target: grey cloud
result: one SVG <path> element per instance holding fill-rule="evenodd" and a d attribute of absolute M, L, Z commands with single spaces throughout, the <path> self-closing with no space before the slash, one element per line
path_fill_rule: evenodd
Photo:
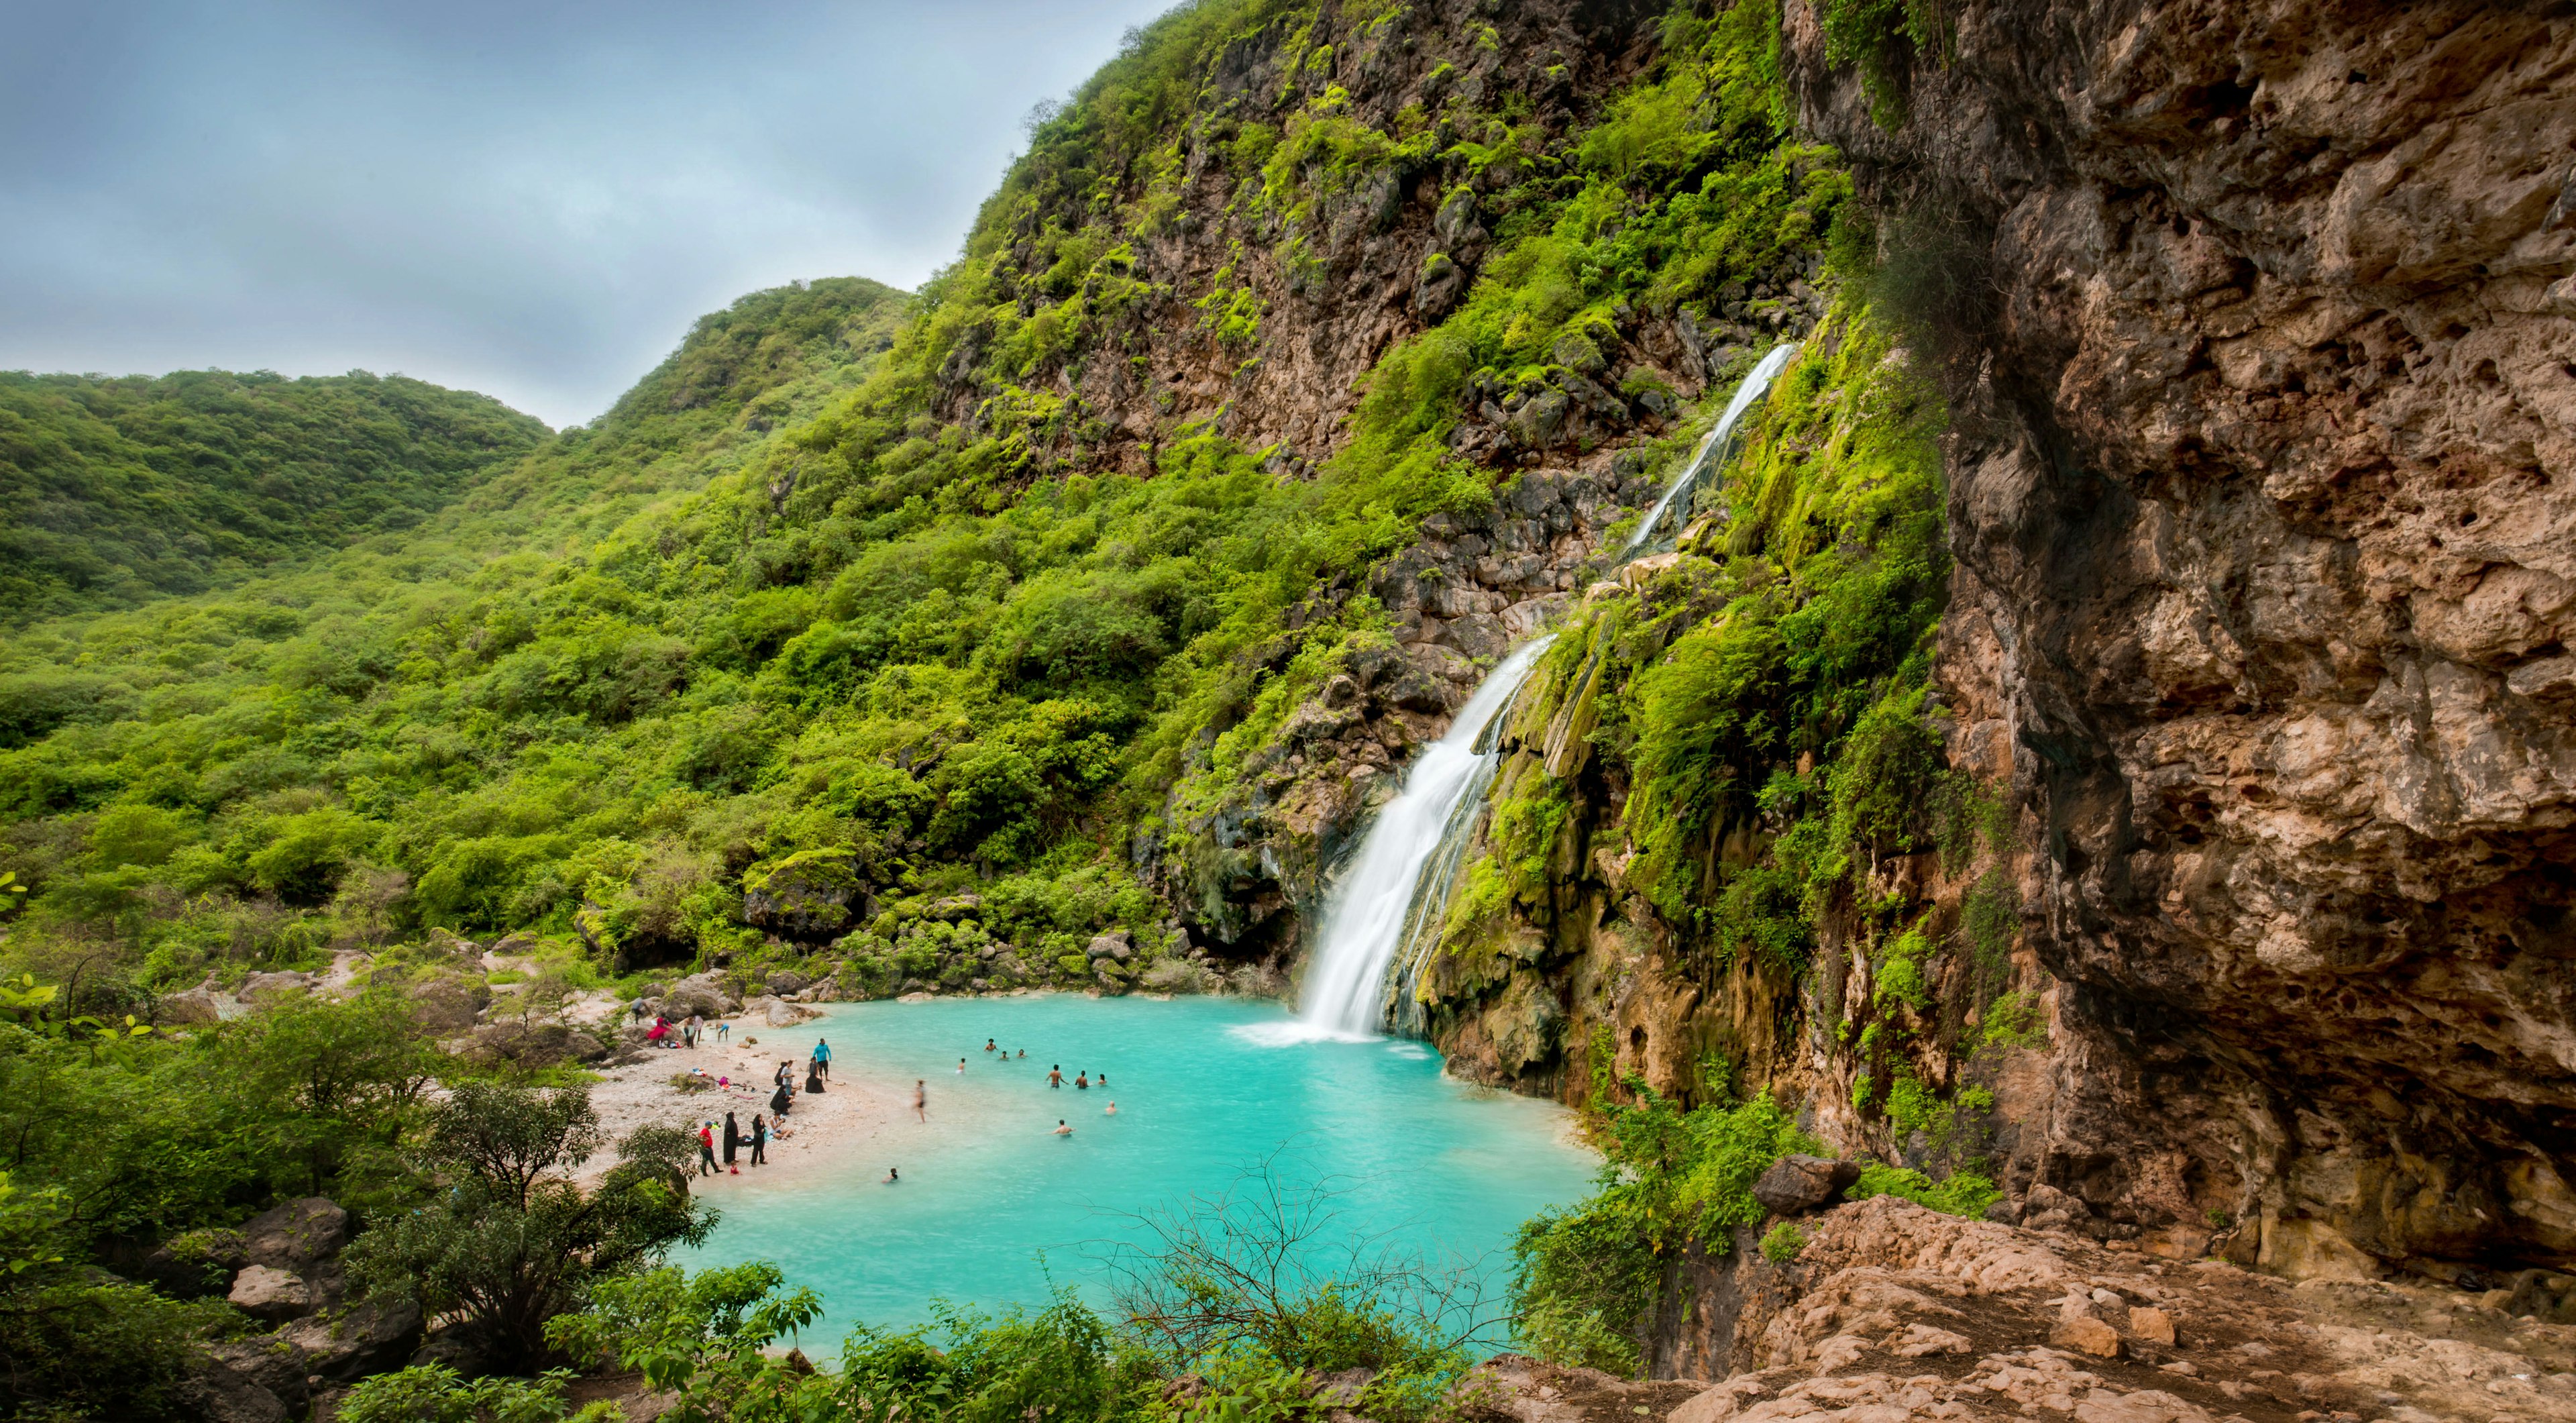
<path fill-rule="evenodd" d="M 1066 93 L 1169 0 L 995 0 L 958 4 L 439 3 L 433 6 L 173 3 L 0 5 L 11 39 L 0 60 L 0 367 L 126 373 L 208 366 L 328 373 L 363 366 L 486 391 L 559 425 L 593 416 L 674 344 L 690 319 L 747 291 L 793 279 L 852 273 L 911 287 L 954 256 L 966 225 L 1022 140 L 1020 117 L 1040 98 Z"/>

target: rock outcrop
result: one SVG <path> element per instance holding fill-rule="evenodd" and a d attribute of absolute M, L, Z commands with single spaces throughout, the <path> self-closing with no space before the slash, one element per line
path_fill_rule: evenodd
<path fill-rule="evenodd" d="M 1897 61 L 1876 115 L 1862 75 L 1830 65 L 1816 7 L 1789 6 L 1786 52 L 1805 127 L 1847 154 L 1891 252 L 1938 304 L 1924 313 L 1956 412 L 1948 457 L 1956 586 L 1941 659 L 1957 760 L 2014 786 L 2029 854 L 2021 876 L 2034 949 L 2061 985 L 2049 1082 L 2010 1153 L 2008 1185 L 2058 1187 L 2098 1215 L 2144 1226 L 2226 1220 L 2229 1258 L 2300 1276 L 2367 1276 L 2397 1264 L 2468 1279 L 2498 1265 L 2576 1262 L 2576 919 L 2576 660 L 2576 220 L 2576 28 L 2561 9 L 2436 3 L 2000 0 L 1956 9 L 1941 63 Z"/>
<path fill-rule="evenodd" d="M 1946 1216 L 1882 1196 L 1814 1217 L 1805 1250 L 1785 1265 L 1743 1249 L 1720 1261 L 1728 1310 L 1669 1320 L 1656 1341 L 1658 1374 L 1699 1380 L 1684 1401 L 1596 1373 L 1500 1359 L 1483 1371 L 1489 1416 L 1525 1423 L 1607 1423 L 1652 1411 L 1675 1423 L 1781 1423 L 1809 1419 L 1864 1423 L 2071 1416 L 2089 1423 L 2207 1423 L 2369 1418 L 2425 1423 L 2430 1420 L 2576 1417 L 2576 1326 L 2512 1317 L 2482 1297 L 2433 1285 L 2283 1280 L 2217 1261 L 2175 1263 L 2083 1239 Z"/>

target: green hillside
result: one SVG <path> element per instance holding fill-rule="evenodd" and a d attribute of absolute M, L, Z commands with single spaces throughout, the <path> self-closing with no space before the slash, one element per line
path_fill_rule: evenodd
<path fill-rule="evenodd" d="M 0 622 L 130 606 L 158 596 L 206 591 L 278 562 L 347 544 L 368 535 L 413 528 L 484 473 L 527 452 L 547 436 L 543 424 L 485 396 L 395 376 L 306 377 L 190 371 L 153 379 L 0 373 L 0 508 Z"/>

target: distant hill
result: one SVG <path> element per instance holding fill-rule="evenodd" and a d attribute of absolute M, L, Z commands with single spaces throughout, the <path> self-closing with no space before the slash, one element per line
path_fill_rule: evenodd
<path fill-rule="evenodd" d="M 104 610 L 222 585 L 270 564 L 418 523 L 492 468 L 520 457 L 548 436 L 546 426 L 490 397 L 396 376 L 307 377 L 192 371 L 157 378 L 0 374 L 0 621 Z"/>

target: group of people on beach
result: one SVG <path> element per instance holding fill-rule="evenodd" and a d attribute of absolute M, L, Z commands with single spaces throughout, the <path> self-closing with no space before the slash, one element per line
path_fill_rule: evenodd
<path fill-rule="evenodd" d="M 703 1120 L 697 1133 L 700 1144 L 699 1175 L 739 1174 L 741 1165 L 765 1165 L 768 1141 L 790 1134 L 786 1123 L 799 1094 L 825 1092 L 833 1053 L 826 1039 L 819 1039 L 804 1065 L 804 1081 L 800 1090 L 792 1059 L 781 1059 L 774 1074 L 768 1116 L 754 1112 L 748 1133 L 738 1125 L 735 1112 L 728 1111 L 720 1127 L 713 1119 Z M 658 1047 L 697 1047 L 706 1031 L 697 1014 L 678 1024 L 659 1014 L 646 1037 Z M 1079 1091 L 1108 1087 L 1107 1074 L 1078 1069 L 1071 1085 Z M 917 1120 L 927 1123 L 926 1080 L 916 1079 L 911 1105 Z M 988 1038 L 983 1050 L 1003 1060 L 1026 1060 L 1026 1049 L 1013 1052 L 999 1047 L 997 1039 Z M 1066 1086 L 1060 1064 L 1052 1064 L 1046 1077 L 1050 1090 Z M 723 1042 L 729 1039 L 729 1025 L 719 1020 L 714 1026 L 714 1041 Z M 1062 1117 L 1050 1134 L 1065 1138 L 1075 1131 Z M 899 1184 L 899 1168 L 890 1167 L 880 1183 Z M 725 1091 L 734 1087 L 728 1077 L 715 1079 Z M 1104 1115 L 1118 1114 L 1114 1099 L 1106 1105 Z M 969 1060 L 960 1057 L 956 1071 L 964 1074 Z M 740 1159 L 747 1146 L 748 1161 Z"/>
<path fill-rule="evenodd" d="M 739 1174 L 737 1158 L 744 1144 L 750 1147 L 749 1165 L 764 1165 L 767 1141 L 792 1134 L 786 1123 L 799 1093 L 792 1059 L 781 1059 L 773 1076 L 773 1089 L 768 1104 L 776 1129 L 759 1113 L 753 1114 L 751 1129 L 747 1134 L 737 1124 L 735 1113 L 728 1111 L 722 1125 L 721 1164 L 727 1174 Z M 803 1094 L 824 1092 L 832 1054 L 827 1040 L 820 1039 L 806 1061 Z M 719 1164 L 715 1121 L 703 1120 L 698 1132 L 701 1149 L 699 1175 L 715 1175 Z M 718 1087 L 729 1092 L 733 1085 L 728 1077 L 717 1077 Z M 696 1075 L 704 1077 L 703 1069 L 696 1069 Z"/>
<path fill-rule="evenodd" d="M 675 1021 L 668 1016 L 657 1012 L 652 1025 L 645 1034 L 648 1044 L 657 1049 L 695 1048 L 702 1039 L 710 1037 L 717 1044 L 729 1044 L 730 1023 L 718 1019 L 710 1028 L 699 1014 L 692 1013 L 684 1020 Z M 645 1010 L 640 999 L 632 1009 L 639 1018 Z"/>

